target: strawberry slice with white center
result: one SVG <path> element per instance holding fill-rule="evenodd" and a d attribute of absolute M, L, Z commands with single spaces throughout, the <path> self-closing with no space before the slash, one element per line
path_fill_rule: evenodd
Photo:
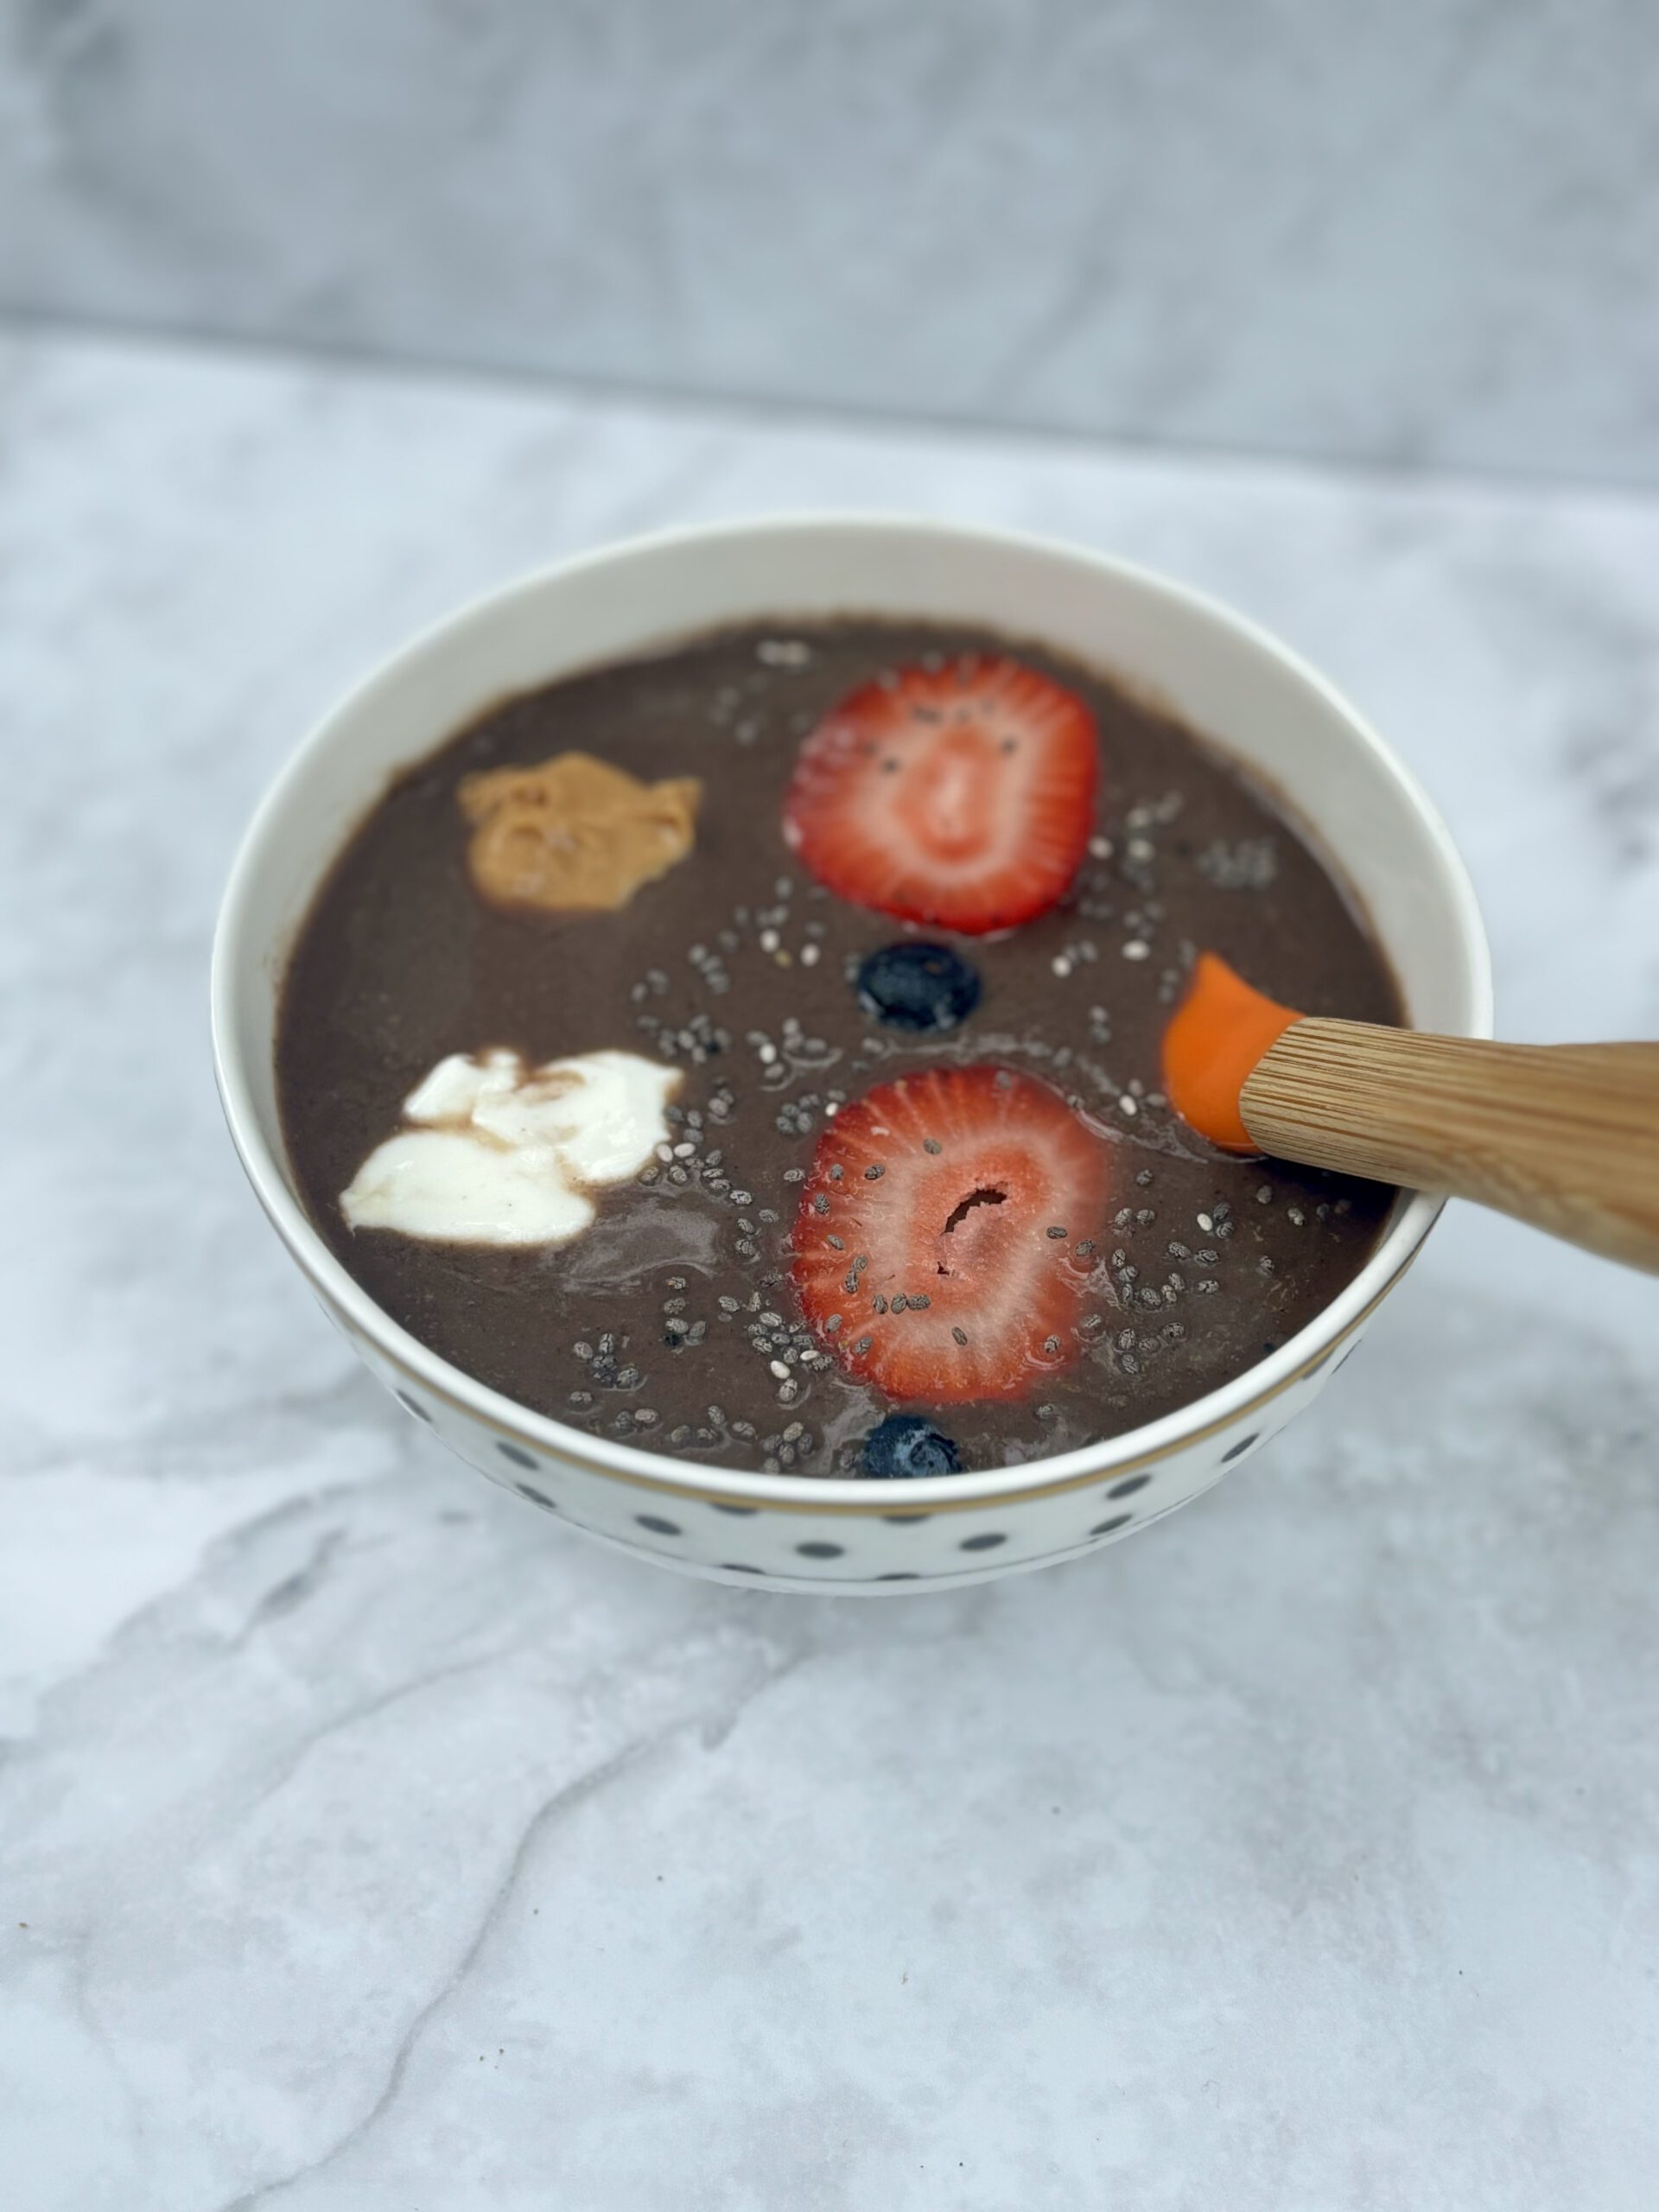
<path fill-rule="evenodd" d="M 1112 1185 L 1109 1147 L 1054 1090 L 1032 1075 L 991 1065 L 932 1068 L 887 1083 L 842 1108 L 818 1144 L 792 1236 L 792 1275 L 807 1321 L 846 1371 L 894 1399 L 934 1405 L 1020 1398 L 1065 1369 L 1077 1355 L 1077 1322 L 1093 1261 L 1073 1249 L 1100 1237 Z"/>
<path fill-rule="evenodd" d="M 814 876 L 848 901 L 918 923 L 975 935 L 1007 929 L 1040 914 L 1064 897 L 1081 863 L 1093 823 L 1098 768 L 1097 732 L 1087 707 L 1064 686 L 1008 658 L 969 653 L 934 669 L 912 664 L 857 689 L 834 708 L 806 740 L 784 803 L 784 835 Z"/>

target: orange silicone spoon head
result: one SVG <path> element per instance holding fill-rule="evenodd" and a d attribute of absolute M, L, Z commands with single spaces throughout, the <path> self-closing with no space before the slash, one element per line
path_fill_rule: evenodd
<path fill-rule="evenodd" d="M 1185 997 L 1167 1026 L 1162 1045 L 1165 1088 L 1177 1111 L 1192 1128 L 1221 1149 L 1247 1154 L 1258 1151 L 1241 1116 L 1240 1096 L 1247 1079 L 1274 1042 L 1300 1016 L 1252 988 L 1218 955 L 1200 954 Z"/>

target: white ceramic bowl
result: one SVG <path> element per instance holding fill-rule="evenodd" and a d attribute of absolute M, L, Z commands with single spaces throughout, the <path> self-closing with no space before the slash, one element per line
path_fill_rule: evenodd
<path fill-rule="evenodd" d="M 1402 982 L 1413 1025 L 1454 1033 L 1490 1034 L 1490 967 L 1484 935 L 1468 877 L 1440 818 L 1402 765 L 1328 683 L 1265 633 L 1201 596 L 1126 563 L 1028 537 L 902 519 L 798 517 L 654 536 L 559 566 L 490 594 L 414 641 L 339 705 L 302 745 L 262 804 L 233 867 L 213 958 L 213 1022 L 217 1072 L 232 1138 L 262 1204 L 324 1306 L 387 1389 L 475 1468 L 594 1537 L 689 1573 L 778 1588 L 896 1594 L 979 1580 L 1077 1555 L 1143 1527 L 1199 1493 L 1264 1444 L 1319 1391 L 1414 1255 L 1440 1209 L 1433 1198 L 1402 1197 L 1375 1253 L 1354 1281 L 1302 1332 L 1233 1382 L 1127 1436 L 1020 1467 L 890 1484 L 768 1475 L 688 1465 L 576 1432 L 491 1391 L 422 1345 L 377 1307 L 317 1236 L 297 1199 L 279 1128 L 272 1067 L 276 994 L 289 950 L 323 872 L 394 771 L 420 758 L 500 696 L 722 623 L 854 613 L 952 620 L 1033 638 L 1120 675 L 1288 792 L 1363 899 Z"/>

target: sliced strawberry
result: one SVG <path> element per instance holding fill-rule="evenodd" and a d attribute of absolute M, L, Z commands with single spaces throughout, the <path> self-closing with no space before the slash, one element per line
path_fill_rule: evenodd
<path fill-rule="evenodd" d="M 848 901 L 920 923 L 978 935 L 1030 920 L 1062 898 L 1082 861 L 1092 824 L 1099 753 L 1093 718 L 1081 701 L 1058 683 L 1007 658 L 965 654 L 936 671 L 913 665 L 855 690 L 832 710 L 806 740 L 784 804 L 784 835 L 815 877 Z"/>
<path fill-rule="evenodd" d="M 818 1144 L 792 1237 L 792 1274 L 806 1319 L 845 1370 L 893 1398 L 935 1404 L 1021 1397 L 1065 1368 L 1077 1355 L 1076 1321 L 1092 1262 L 1072 1249 L 1100 1236 L 1111 1184 L 1109 1147 L 1051 1087 L 1025 1073 L 988 1065 L 934 1068 L 894 1079 L 842 1108 Z"/>

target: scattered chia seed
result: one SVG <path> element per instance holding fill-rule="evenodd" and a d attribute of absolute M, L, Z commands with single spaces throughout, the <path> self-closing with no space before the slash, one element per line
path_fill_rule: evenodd
<path fill-rule="evenodd" d="M 959 1347 L 967 1347 L 969 1341 L 968 1337 L 960 1326 L 953 1325 L 951 1332 L 954 1340 Z"/>
<path fill-rule="evenodd" d="M 1268 888 L 1277 879 L 1278 868 L 1276 845 L 1272 836 L 1263 836 L 1231 841 L 1216 839 L 1198 855 L 1196 864 L 1200 874 L 1216 888 L 1225 891 L 1257 891 Z"/>
<path fill-rule="evenodd" d="M 1064 1226 L 1052 1225 L 1046 1230 L 1046 1236 L 1050 1240 L 1063 1240 L 1067 1236 L 1068 1231 Z"/>

